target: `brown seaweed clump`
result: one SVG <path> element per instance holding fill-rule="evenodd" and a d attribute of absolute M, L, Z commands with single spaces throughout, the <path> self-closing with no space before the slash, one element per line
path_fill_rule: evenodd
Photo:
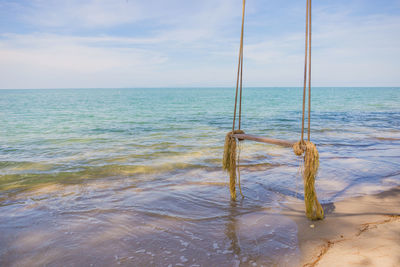
<path fill-rule="evenodd" d="M 224 150 L 223 159 L 223 168 L 228 174 L 229 172 L 230 180 L 229 184 L 231 197 L 232 200 L 236 200 L 236 168 L 237 146 L 237 141 L 235 137 L 232 135 L 237 134 L 244 134 L 244 131 L 240 130 L 234 130 L 236 131 L 231 132 L 233 131 L 228 132 L 225 138 Z"/>
<path fill-rule="evenodd" d="M 306 210 L 306 216 L 311 220 L 320 220 L 324 218 L 324 212 L 322 207 L 317 198 L 317 195 L 315 189 L 315 179 L 318 171 L 319 165 L 319 154 L 315 144 L 309 141 L 304 142 L 300 141 L 293 144 L 293 149 L 294 153 L 298 156 L 304 155 L 304 164 L 302 173 L 304 184 L 304 198 Z"/>

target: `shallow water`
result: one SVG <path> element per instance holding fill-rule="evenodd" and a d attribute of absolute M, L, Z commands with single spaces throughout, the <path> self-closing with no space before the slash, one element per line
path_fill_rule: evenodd
<path fill-rule="evenodd" d="M 92 265 L 106 266 L 116 264 L 140 266 L 242 266 L 263 265 L 294 266 L 300 260 L 296 224 L 289 218 L 280 215 L 283 205 L 294 198 L 302 201 L 302 182 L 298 172 L 300 161 L 289 149 L 249 142 L 243 144 L 241 150 L 241 169 L 242 187 L 245 198 L 236 203 L 230 202 L 226 175 L 220 170 L 224 136 L 231 126 L 233 103 L 233 89 L 216 88 L 200 89 L 161 89 L 24 90 L 0 90 L 0 207 L 0 265 Z M 313 92 L 312 139 L 318 146 L 322 161 L 316 187 L 322 203 L 327 203 L 348 197 L 377 192 L 400 184 L 400 88 L 314 88 Z M 244 92 L 243 128 L 250 133 L 292 140 L 298 139 L 300 128 L 301 90 L 297 88 L 246 88 Z"/>

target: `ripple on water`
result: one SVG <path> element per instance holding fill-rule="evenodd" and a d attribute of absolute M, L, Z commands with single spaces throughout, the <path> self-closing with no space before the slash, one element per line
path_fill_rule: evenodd
<path fill-rule="evenodd" d="M 0 265 L 92 265 L 110 266 L 118 264 L 138 266 L 219 266 L 260 265 L 297 266 L 299 259 L 296 225 L 288 218 L 278 215 L 284 204 L 295 199 L 302 200 L 302 182 L 299 172 L 300 159 L 295 157 L 290 149 L 244 141 L 241 151 L 241 177 L 244 199 L 239 198 L 237 203 L 230 202 L 226 175 L 220 168 L 224 137 L 231 127 L 232 89 L 196 89 L 55 90 L 9 91 L 0 92 L 0 219 Z M 316 185 L 321 203 L 329 203 L 344 197 L 374 192 L 400 183 L 400 124 L 399 89 L 392 88 L 317 88 L 313 91 L 312 140 L 318 145 L 321 163 Z M 245 132 L 290 140 L 298 140 L 300 130 L 301 90 L 297 88 L 248 88 L 243 123 Z"/>

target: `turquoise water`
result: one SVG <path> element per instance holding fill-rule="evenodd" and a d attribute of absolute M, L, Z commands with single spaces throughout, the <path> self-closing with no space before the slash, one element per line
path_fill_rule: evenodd
<path fill-rule="evenodd" d="M 36 257 L 45 264 L 66 263 L 89 264 L 130 264 L 151 266 L 205 264 L 212 259 L 215 265 L 250 264 L 254 262 L 288 266 L 299 259 L 295 225 L 290 219 L 279 217 L 279 211 L 289 198 L 302 199 L 302 182 L 298 172 L 300 161 L 289 149 L 246 141 L 241 147 L 242 185 L 245 199 L 237 203 L 230 203 L 226 174 L 220 170 L 224 136 L 231 129 L 234 92 L 232 88 L 161 88 L 154 89 L 5 90 L 0 90 L 0 263 L 29 265 L 29 260 Z M 376 192 L 400 184 L 400 88 L 314 88 L 312 98 L 312 139 L 320 150 L 321 165 L 316 188 L 321 202 L 327 203 L 351 196 Z M 297 141 L 300 133 L 301 88 L 245 88 L 243 99 L 243 129 L 249 133 Z M 265 221 L 263 230 L 244 230 L 252 215 Z M 77 244 L 91 252 L 80 256 Z M 273 215 L 263 216 L 265 209 L 273 211 Z M 29 247 L 41 240 L 45 242 L 39 246 Z M 43 233 L 32 239 L 31 234 Z"/>

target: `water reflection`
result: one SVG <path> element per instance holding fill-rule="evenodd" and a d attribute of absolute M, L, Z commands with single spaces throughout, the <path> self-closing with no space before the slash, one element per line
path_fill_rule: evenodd
<path fill-rule="evenodd" d="M 231 244 L 230 245 L 229 250 L 232 251 L 235 256 L 239 257 L 241 253 L 241 250 L 237 233 L 237 226 L 238 222 L 237 221 L 237 217 L 239 213 L 237 209 L 237 202 L 231 200 L 230 203 L 229 214 L 227 218 L 227 222 L 225 225 L 225 233 L 226 237 L 230 240 Z"/>

